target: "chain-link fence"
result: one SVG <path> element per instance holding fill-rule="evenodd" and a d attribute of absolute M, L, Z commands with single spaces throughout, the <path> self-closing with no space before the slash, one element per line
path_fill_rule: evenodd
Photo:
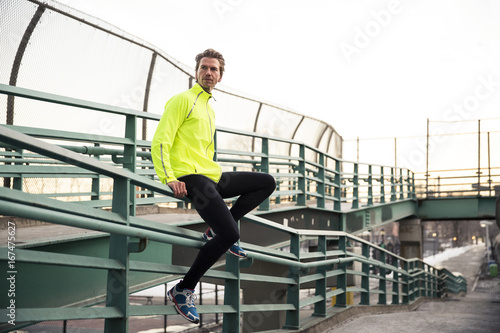
<path fill-rule="evenodd" d="M 54 1 L 20 0 L 5 0 L 0 3 L 0 83 L 19 87 L 152 113 L 161 114 L 168 98 L 187 89 L 194 83 L 194 69 L 180 63 L 156 47 L 96 18 Z M 342 157 L 342 138 L 331 125 L 284 108 L 237 93 L 226 87 L 217 88 L 214 94 L 217 126 L 300 141 L 337 157 Z M 88 110 L 84 112 L 73 107 L 10 96 L 0 96 L 0 122 L 11 125 L 49 129 L 86 134 L 98 134 L 104 136 L 122 136 L 124 118 L 116 115 Z M 252 142 L 235 142 L 223 135 L 217 139 L 220 147 L 250 151 L 256 149 Z M 138 126 L 137 139 L 152 140 L 157 124 L 153 121 L 141 120 Z M 291 149 L 289 145 L 271 147 L 283 154 Z M 36 192 L 41 190 L 39 184 L 25 184 L 27 188 Z M 65 180 L 65 185 L 59 185 L 69 187 L 79 186 L 71 180 Z M 47 186 L 55 186 L 54 182 L 47 180 Z M 71 144 L 79 144 L 77 139 Z"/>

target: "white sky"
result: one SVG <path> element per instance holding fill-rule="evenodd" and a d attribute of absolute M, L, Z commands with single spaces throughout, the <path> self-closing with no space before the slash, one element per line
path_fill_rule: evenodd
<path fill-rule="evenodd" d="M 104 20 L 154 45 L 186 65 L 194 67 L 194 55 L 211 46 L 226 57 L 226 73 L 221 84 L 230 88 L 330 123 L 345 139 L 426 135 L 426 118 L 433 120 L 460 120 L 500 118 L 500 0 L 344 0 L 340 1 L 314 0 L 126 0 L 62 0 L 61 2 Z"/>

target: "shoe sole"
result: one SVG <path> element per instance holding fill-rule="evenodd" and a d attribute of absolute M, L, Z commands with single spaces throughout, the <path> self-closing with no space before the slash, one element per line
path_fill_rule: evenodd
<path fill-rule="evenodd" d="M 229 250 L 227 252 L 237 257 L 242 258 L 246 258 L 247 255 L 245 254 L 246 255 L 241 255 L 236 253 Z"/>
<path fill-rule="evenodd" d="M 176 303 L 175 299 L 171 293 L 171 290 L 169 290 L 167 294 L 168 294 L 169 300 L 172 301 L 177 312 L 179 314 L 185 319 L 192 323 L 197 324 L 199 323 L 199 319 L 198 319 L 194 321 L 189 317 L 184 314 L 180 309 L 177 302 Z"/>

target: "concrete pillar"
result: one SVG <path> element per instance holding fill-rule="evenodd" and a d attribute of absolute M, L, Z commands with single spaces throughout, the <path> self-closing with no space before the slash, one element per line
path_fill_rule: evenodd
<path fill-rule="evenodd" d="M 421 219 L 412 218 L 407 219 L 399 220 L 399 237 L 401 245 L 401 256 L 408 259 L 417 257 L 423 259 L 423 247 L 422 230 Z"/>

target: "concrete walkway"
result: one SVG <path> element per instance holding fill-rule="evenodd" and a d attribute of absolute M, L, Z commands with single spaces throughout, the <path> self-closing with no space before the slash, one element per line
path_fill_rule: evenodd
<path fill-rule="evenodd" d="M 486 268 L 483 264 L 485 251 L 484 246 L 477 246 L 462 255 L 445 261 L 442 265 L 455 272 L 460 272 L 468 279 L 468 293 L 463 296 L 451 296 L 446 299 L 438 301 L 424 301 L 415 311 L 367 315 L 352 319 L 323 331 L 320 333 L 332 333 L 336 332 L 349 333 L 402 333 L 406 332 L 447 333 L 467 332 L 482 333 L 500 333 L 500 277 L 490 278 L 486 275 Z"/>

